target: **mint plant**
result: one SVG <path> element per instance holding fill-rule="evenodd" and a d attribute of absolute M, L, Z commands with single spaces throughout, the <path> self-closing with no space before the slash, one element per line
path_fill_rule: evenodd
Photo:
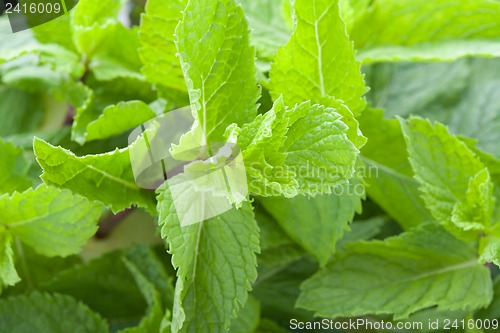
<path fill-rule="evenodd" d="M 500 1 L 492 0 L 393 1 L 389 0 L 153 0 L 141 1 L 81 0 L 64 15 L 29 30 L 14 32 L 6 15 L 0 16 L 0 332 L 197 332 L 268 333 L 294 331 L 375 332 L 497 332 L 500 325 L 500 211 L 496 198 L 500 196 L 499 102 Z"/>

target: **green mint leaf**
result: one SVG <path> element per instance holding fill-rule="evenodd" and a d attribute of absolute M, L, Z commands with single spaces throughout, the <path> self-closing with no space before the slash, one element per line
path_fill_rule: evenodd
<path fill-rule="evenodd" d="M 247 122 L 252 121 L 257 112 L 257 100 L 260 96 L 260 90 L 257 85 L 254 61 L 255 52 L 253 48 L 249 46 L 248 29 L 242 9 L 231 0 L 198 0 L 189 2 L 183 16 L 182 20 L 176 29 L 177 47 L 187 85 L 191 103 L 195 117 L 201 126 L 205 143 L 224 142 L 224 133 L 228 125 L 235 123 L 240 126 Z"/>
<path fill-rule="evenodd" d="M 373 104 L 386 110 L 386 116 L 391 117 L 396 115 L 405 116 L 412 114 L 439 121 L 447 125 L 453 133 L 477 139 L 479 148 L 500 158 L 500 152 L 499 145 L 495 143 L 500 139 L 500 121 L 497 115 L 500 110 L 500 105 L 495 96 L 498 91 L 498 77 L 494 74 L 500 70 L 500 61 L 496 59 L 477 59 L 462 60 L 451 63 L 414 63 L 392 64 L 379 64 L 371 66 L 367 74 L 368 82 L 371 87 L 369 98 Z"/>
<path fill-rule="evenodd" d="M 106 323 L 98 314 L 93 312 L 86 306 L 72 298 L 67 296 L 36 293 L 19 296 L 0 300 L 0 331 L 5 332 L 29 333 L 34 331 L 39 332 L 64 333 L 70 332 L 81 333 L 108 333 L 109 330 Z"/>
<path fill-rule="evenodd" d="M 141 101 L 129 101 L 127 102 L 122 102 L 105 108 L 101 116 L 87 125 L 86 141 L 90 141 L 108 138 L 117 135 L 134 128 L 155 117 L 156 115 L 154 111 L 145 103 Z"/>
<path fill-rule="evenodd" d="M 3 225 L 0 229 L 0 293 L 2 292 L 3 286 L 12 286 L 19 282 L 20 278 L 16 270 L 14 260 L 13 242 L 13 238 L 11 234 L 7 232 L 6 228 Z"/>
<path fill-rule="evenodd" d="M 290 199 L 277 197 L 263 198 L 260 201 L 269 213 L 276 219 L 283 230 L 296 242 L 315 257 L 322 267 L 326 264 L 335 248 L 336 242 L 341 239 L 344 233 L 348 228 L 348 223 L 352 221 L 355 213 L 361 211 L 361 200 L 359 196 L 355 194 L 349 185 L 337 187 L 339 194 L 321 195 L 311 198 L 300 196 Z"/>
<path fill-rule="evenodd" d="M 282 195 L 290 198 L 303 193 L 314 195 L 321 193 L 332 193 L 334 187 L 343 183 L 354 175 L 354 167 L 359 150 L 353 142 L 364 143 L 364 138 L 358 132 L 351 142 L 349 136 L 353 134 L 342 120 L 341 113 L 345 114 L 350 111 L 340 102 L 334 108 L 305 102 L 290 109 L 283 104 L 283 99 L 279 98 L 275 103 L 272 109 L 263 115 L 259 115 L 250 123 L 244 125 L 238 138 L 238 145 L 242 148 L 245 161 L 250 161 L 247 166 L 247 172 L 249 179 L 249 189 L 252 193 L 264 196 L 273 196 Z"/>
<path fill-rule="evenodd" d="M 12 127 L 4 129 L 7 134 L 14 134 L 17 130 L 38 130 L 42 127 L 49 129 L 59 128 L 63 123 L 69 104 L 80 107 L 81 99 L 80 95 L 85 93 L 85 86 L 76 80 L 83 75 L 84 67 L 80 62 L 80 56 L 73 52 L 53 44 L 43 45 L 39 49 L 24 52 L 0 65 L 0 74 L 3 82 L 10 87 L 15 87 L 25 92 L 17 91 L 12 88 L 1 88 L 2 99 L 6 101 L 5 107 L 10 107 L 8 102 L 17 103 L 13 107 L 19 108 L 19 112 L 11 112 L 7 110 L 0 110 L 0 114 L 7 113 L 0 127 L 0 131 L 6 125 Z"/>
<path fill-rule="evenodd" d="M 97 220 L 101 213 L 101 205 L 93 203 L 78 195 L 74 195 L 69 191 L 41 185 L 35 189 L 30 189 L 22 193 L 15 193 L 11 196 L 6 195 L 0 196 L 0 226 L 9 233 L 18 238 L 41 254 L 48 256 L 66 256 L 80 252 L 81 247 L 95 234 L 97 227 Z"/>
<path fill-rule="evenodd" d="M 373 217 L 366 220 L 357 220 L 350 224 L 349 229 L 342 238 L 338 240 L 336 244 L 336 248 L 339 248 L 343 246 L 348 243 L 363 240 L 370 240 L 379 234 L 386 223 L 388 218 L 380 217 Z"/>
<path fill-rule="evenodd" d="M 25 52 L 33 50 L 40 46 L 40 43 L 35 39 L 31 30 L 26 30 L 19 32 L 15 34 L 11 34 L 12 31 L 8 17 L 4 15 L 0 17 L 0 32 L 2 32 L 2 38 L 0 38 L 0 63 L 15 57 Z"/>
<path fill-rule="evenodd" d="M 0 195 L 6 193 L 11 193 L 15 191 L 23 191 L 32 185 L 31 181 L 27 179 L 27 174 L 30 167 L 30 164 L 24 156 L 22 150 L 16 147 L 11 143 L 7 142 L 3 142 L 0 137 Z"/>
<path fill-rule="evenodd" d="M 418 183 L 414 178 L 414 174 L 408 159 L 408 155 L 400 124 L 397 120 L 383 119 L 383 110 L 369 109 L 364 112 L 360 118 L 361 129 L 368 139 L 367 143 L 361 150 L 361 160 L 364 164 L 366 172 L 363 179 L 367 184 L 366 189 L 368 196 L 380 206 L 405 229 L 413 227 L 421 223 L 433 220 L 432 216 L 426 208 L 418 190 Z"/>
<path fill-rule="evenodd" d="M 256 281 L 256 285 L 266 280 L 287 267 L 288 265 L 301 259 L 306 253 L 298 245 L 291 241 L 290 244 L 283 245 L 281 246 L 271 247 L 261 251 L 261 253 L 258 257 L 258 278 Z"/>
<path fill-rule="evenodd" d="M 116 251 L 105 255 L 88 263 L 73 266 L 61 272 L 53 273 L 51 281 L 41 284 L 38 288 L 47 291 L 67 294 L 80 300 L 104 316 L 112 327 L 122 328 L 136 323 L 138 318 L 142 318 L 138 325 L 123 329 L 118 332 L 158 332 L 166 308 L 172 307 L 173 292 L 172 277 L 168 276 L 162 264 L 152 250 L 144 246 L 134 246 L 121 251 Z"/>
<path fill-rule="evenodd" d="M 361 49 L 358 58 L 365 63 L 387 62 L 394 61 L 452 61 L 460 58 L 473 56 L 480 57 L 496 57 L 500 56 L 500 37 L 496 36 L 491 40 L 486 36 L 485 38 L 468 40 L 457 40 L 429 42 L 425 41 L 419 44 L 405 46 L 406 41 L 400 41 L 404 46 L 386 46 L 382 44 L 379 46 L 372 46 L 365 49 Z M 356 42 L 356 35 L 352 35 L 353 40 Z M 464 38 L 467 32 L 463 30 Z M 457 11 L 452 14 L 457 16 Z M 463 38 L 460 36 L 453 38 Z"/>
<path fill-rule="evenodd" d="M 282 229 L 276 220 L 265 211 L 259 203 L 256 207 L 255 212 L 255 217 L 258 223 L 260 230 L 260 242 L 261 252 L 258 256 L 258 269 L 259 275 L 256 284 L 284 268 L 292 262 L 296 261 L 302 257 L 304 253 L 296 244 Z"/>
<path fill-rule="evenodd" d="M 498 115 L 500 111 L 500 102 L 494 97 L 498 92 L 498 78 L 495 74 L 500 68 L 500 63 L 499 59 L 476 59 L 470 61 L 468 66 L 469 74 L 464 80 L 463 85 L 467 87 L 453 96 L 458 99 L 459 103 L 444 109 L 444 114 L 450 115 L 445 121 L 453 132 L 465 136 L 477 139 L 477 147 L 482 150 L 488 153 L 493 154 L 496 158 L 500 158 L 500 149 L 498 143 L 500 139 L 500 119 Z M 438 97 L 443 99 L 442 95 Z"/>
<path fill-rule="evenodd" d="M 438 308 L 434 307 L 422 310 L 415 313 L 406 318 L 398 320 L 393 320 L 393 323 L 402 322 L 402 323 L 413 322 L 420 322 L 425 327 L 424 325 L 428 325 L 429 321 L 435 323 L 437 320 L 438 324 L 437 331 L 443 330 L 448 319 L 453 323 L 455 320 L 459 321 L 468 319 L 472 317 L 471 312 L 464 309 L 452 310 L 441 310 Z M 462 333 L 467 333 L 467 331 L 460 328 L 457 329 L 453 328 L 454 331 Z M 425 328 L 421 330 L 415 330 L 418 332 L 423 332 L 427 330 Z"/>
<path fill-rule="evenodd" d="M 286 136 L 289 119 L 285 117 L 287 111 L 282 99 L 280 98 L 274 104 L 272 109 L 265 114 L 258 115 L 252 122 L 245 124 L 241 130 L 237 140 L 239 146 L 243 151 L 244 160 L 253 162 L 247 163 L 246 168 L 250 192 L 258 195 L 265 196 L 267 192 L 273 191 L 278 195 L 287 195 L 291 197 L 295 196 L 298 192 L 299 183 L 295 177 L 295 173 L 284 165 L 286 156 L 282 149 Z M 281 167 L 280 173 L 276 172 Z"/>
<path fill-rule="evenodd" d="M 431 2 L 421 0 L 417 1 L 407 0 L 398 1 L 388 0 L 365 3 L 365 9 L 357 8 L 363 14 L 357 16 L 353 22 L 349 22 L 350 35 L 356 46 L 360 50 L 359 57 L 364 62 L 407 61 L 448 61 L 468 56 L 500 56 L 500 35 L 498 27 L 498 22 L 500 18 L 500 7 L 496 1 L 482 0 L 475 1 L 461 0 L 439 0 Z M 366 29 L 367 26 L 377 27 L 375 31 Z"/>
<path fill-rule="evenodd" d="M 153 102 L 157 95 L 152 91 L 150 85 L 142 81 L 127 77 L 103 82 L 90 80 L 89 87 L 84 85 L 79 86 L 73 92 L 75 101 L 71 103 L 76 107 L 76 114 L 72 126 L 71 139 L 82 145 L 86 142 L 87 130 L 87 126 L 98 118 L 107 107 L 126 101 L 132 101 L 139 100 L 148 103 Z"/>
<path fill-rule="evenodd" d="M 277 222 L 263 207 L 261 203 L 261 198 L 260 198 L 256 205 L 255 212 L 255 217 L 258 223 L 260 230 L 260 244 L 261 250 L 265 250 L 288 245 L 294 244 L 294 242 L 284 231 Z"/>
<path fill-rule="evenodd" d="M 367 97 L 370 104 L 378 108 L 383 108 L 385 112 L 385 117 L 389 118 L 398 115 L 406 118 L 409 114 L 418 115 L 445 123 L 449 116 L 448 109 L 451 105 L 455 106 L 455 101 L 459 101 L 470 77 L 471 68 L 470 62 L 464 59 L 453 62 L 441 62 L 419 63 L 412 62 L 402 63 L 384 63 L 365 66 L 367 85 L 371 87 Z"/>
<path fill-rule="evenodd" d="M 485 168 L 477 173 L 476 175 L 469 180 L 469 185 L 466 194 L 465 200 L 457 203 L 453 209 L 451 218 L 454 224 L 466 230 L 469 229 L 484 230 L 484 225 L 489 226 L 493 210 L 495 200 L 493 196 L 493 188 L 494 188 L 488 169 Z"/>
<path fill-rule="evenodd" d="M 304 166 L 305 160 L 317 167 L 329 172 L 325 178 L 328 183 L 333 178 L 351 178 L 354 165 L 353 159 L 359 154 L 359 148 L 365 144 L 366 138 L 358 131 L 358 124 L 347 107 L 339 101 L 331 101 L 327 107 L 316 105 L 311 107 L 309 103 L 305 102 L 292 109 L 290 113 L 290 125 L 282 148 L 286 153 L 285 163 L 289 165 Z M 298 174 L 299 183 L 302 181 L 307 184 L 310 176 L 313 183 L 317 180 L 317 176 L 308 175 L 304 177 Z"/>
<path fill-rule="evenodd" d="M 355 23 L 357 19 L 364 14 L 371 0 L 340 0 L 341 10 L 342 17 L 348 26 L 349 29 L 350 25 Z"/>
<path fill-rule="evenodd" d="M 257 276 L 255 253 L 259 251 L 259 229 L 255 220 L 250 204 L 246 203 L 239 209 L 234 208 L 218 216 L 199 223 L 186 226 L 181 226 L 176 213 L 170 191 L 165 185 L 158 189 L 158 203 L 159 221 L 162 237 L 167 239 L 174 267 L 178 268 L 173 313 L 172 332 L 223 332 L 229 328 L 231 319 L 235 317 L 247 299 L 247 293 Z"/>
<path fill-rule="evenodd" d="M 500 237 L 491 236 L 487 236 L 480 239 L 480 245 L 479 249 L 480 257 L 480 261 L 484 263 L 493 263 L 500 267 Z"/>
<path fill-rule="evenodd" d="M 479 309 L 489 304 L 492 298 L 492 284 L 488 268 L 478 262 L 475 251 L 467 244 L 453 237 L 437 224 L 430 223 L 411 230 L 399 236 L 380 241 L 349 243 L 344 249 L 339 251 L 332 262 L 325 268 L 302 284 L 302 293 L 297 301 L 297 305 L 312 311 L 318 316 L 330 318 L 376 314 L 393 314 L 396 319 L 404 318 L 418 310 L 437 305 L 439 310 L 467 308 L 469 310 Z"/>
<path fill-rule="evenodd" d="M 422 196 L 426 205 L 437 220 L 442 222 L 451 231 L 457 236 L 467 239 L 475 238 L 479 233 L 487 230 L 490 226 L 491 211 L 488 207 L 493 204 L 483 201 L 489 201 L 493 200 L 489 191 L 491 179 L 487 170 L 471 150 L 455 136 L 451 135 L 446 127 L 439 123 L 432 124 L 428 121 L 418 118 L 412 118 L 408 121 L 402 120 L 400 121 L 407 145 L 411 165 L 415 173 L 415 177 L 421 185 Z M 480 193 L 480 198 L 476 195 Z"/>
<path fill-rule="evenodd" d="M 130 264 L 127 265 L 133 264 L 147 280 L 153 284 L 154 288 L 158 290 L 160 294 L 162 303 L 165 308 L 172 309 L 174 293 L 173 282 L 173 277 L 166 272 L 164 265 L 152 249 L 145 246 L 136 246 L 132 248 L 125 250 L 123 259 Z"/>
<path fill-rule="evenodd" d="M 487 168 L 494 186 L 493 191 L 493 195 L 495 202 L 500 196 L 500 159 L 495 158 L 493 155 L 484 152 L 476 147 L 478 141 L 461 137 L 460 139 L 479 157 L 482 163 L 484 163 Z M 499 227 L 500 223 L 500 205 L 494 203 L 493 211 L 491 219 L 493 225 L 492 228 L 492 234 L 497 234 L 495 229 Z"/>
<path fill-rule="evenodd" d="M 251 43 L 256 47 L 258 55 L 262 58 L 272 60 L 279 47 L 285 45 L 289 39 L 291 32 L 285 21 L 283 9 L 282 1 L 254 0 L 237 0 L 243 8 L 251 30 L 250 37 Z"/>
<path fill-rule="evenodd" d="M 339 1 L 317 0 L 312 2 L 308 0 L 295 0 L 295 12 L 296 18 L 295 29 L 287 45 L 278 51 L 270 74 L 271 80 L 272 94 L 275 99 L 281 94 L 285 97 L 285 104 L 290 106 L 310 100 L 316 103 L 328 105 L 327 100 L 331 98 L 343 100 L 356 116 L 364 109 L 366 102 L 362 96 L 367 92 L 360 69 L 361 64 L 354 59 L 354 48 L 346 32 L 345 24 L 340 15 Z"/>
<path fill-rule="evenodd" d="M 72 152 L 61 147 L 55 147 L 40 139 L 34 138 L 34 149 L 37 160 L 43 170 L 42 178 L 46 183 L 71 190 L 90 199 L 99 201 L 110 208 L 115 213 L 119 212 L 134 205 L 145 208 L 150 213 L 156 216 L 154 193 L 143 190 L 136 185 L 130 161 L 129 151 L 130 147 L 98 155 L 89 155 L 82 157 L 75 156 Z"/>
<path fill-rule="evenodd" d="M 73 98 L 73 104 L 75 107 L 75 114 L 71 128 L 71 139 L 78 143 L 82 145 L 85 143 L 87 134 L 86 131 L 88 124 L 95 120 L 99 116 L 94 107 L 95 101 L 95 94 L 93 90 L 86 86 L 82 84 L 76 89 L 72 92 Z"/>
<path fill-rule="evenodd" d="M 174 0 L 166 2 L 161 0 L 150 0 L 146 2 L 145 14 L 141 15 L 140 36 L 140 42 L 142 46 L 139 50 L 140 57 L 144 65 L 141 70 L 148 81 L 154 84 L 185 92 L 187 89 L 180 62 L 176 55 L 175 37 L 174 36 L 175 29 L 182 17 L 182 10 L 186 7 L 187 0 Z"/>
<path fill-rule="evenodd" d="M 32 27 L 29 31 L 33 33 L 33 35 L 40 43 L 49 44 L 56 44 L 61 46 L 68 50 L 74 51 L 76 53 L 77 51 L 73 42 L 73 37 L 71 33 L 67 33 L 71 30 L 71 16 L 69 12 L 55 19 L 40 25 Z M 66 3 L 67 7 L 68 9 L 68 3 Z"/>
<path fill-rule="evenodd" d="M 37 50 L 27 51 L 0 64 L 0 73 L 5 84 L 19 88 L 27 91 L 36 92 L 60 91 L 64 89 L 63 84 L 70 84 L 84 73 L 84 66 L 80 63 L 80 59 L 79 55 L 75 53 L 57 45 L 50 44 L 48 45 L 41 45 Z"/>
<path fill-rule="evenodd" d="M 80 1 L 76 7 L 71 12 L 71 25 L 74 44 L 79 52 L 85 55 L 89 59 L 93 58 L 94 54 L 107 47 L 107 45 L 112 39 L 113 32 L 119 24 L 117 17 L 125 2 L 124 0 L 87 0 L 85 1 Z"/>
<path fill-rule="evenodd" d="M 90 71 L 94 74 L 97 80 L 102 81 L 108 81 L 125 77 L 144 81 L 144 76 L 139 72 L 142 65 L 139 55 L 138 50 L 140 46 L 139 35 L 139 31 L 137 27 L 130 28 L 126 28 L 120 24 L 117 24 L 103 48 L 93 56 L 88 66 Z"/>
<path fill-rule="evenodd" d="M 123 261 L 124 253 L 120 251 L 113 251 L 89 262 L 79 264 L 52 273 L 48 281 L 44 281 L 37 288 L 45 292 L 65 294 L 79 300 L 101 314 L 112 325 L 123 324 L 123 320 L 133 322 L 142 317 L 147 307 L 144 296 L 138 288 L 136 281 Z M 32 260 L 27 262 L 31 264 Z"/>
<path fill-rule="evenodd" d="M 488 319 L 496 319 L 500 318 L 500 278 L 496 277 L 494 280 L 494 286 L 493 284 L 494 292 L 494 298 L 493 300 L 488 307 L 477 312 L 474 315 L 475 318 Z"/>

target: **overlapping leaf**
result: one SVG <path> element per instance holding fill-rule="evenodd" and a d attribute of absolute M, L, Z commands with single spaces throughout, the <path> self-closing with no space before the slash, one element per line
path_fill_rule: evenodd
<path fill-rule="evenodd" d="M 169 187 L 165 184 L 158 191 L 158 202 L 159 222 L 162 227 L 162 235 L 168 242 L 174 265 L 178 270 L 178 275 L 172 320 L 172 332 L 220 332 L 229 329 L 231 319 L 235 317 L 245 303 L 250 285 L 257 277 L 255 252 L 259 252 L 258 229 L 250 204 L 245 202 L 240 209 L 233 208 L 223 214 L 195 224 L 183 226 L 179 222 Z M 240 126 L 254 119 L 257 112 L 257 101 L 260 92 L 255 79 L 254 50 L 249 44 L 247 24 L 242 9 L 231 0 L 201 0 L 189 2 L 176 29 L 176 43 L 194 115 L 198 125 L 193 131 L 199 130 L 202 137 L 200 144 L 204 145 L 226 141 L 226 127 L 234 123 Z M 180 144 L 187 144 L 191 136 L 185 136 Z M 191 187 L 187 184 L 183 191 L 189 191 Z"/>
<path fill-rule="evenodd" d="M 43 121 L 44 115 L 46 111 L 47 107 L 46 103 L 39 103 L 44 100 L 44 95 L 40 93 L 30 93 L 12 87 L 0 86 L 0 98 L 1 102 L 0 109 L 0 136 L 5 137 L 16 134 L 28 132 L 37 129 Z M 14 107 L 17 112 L 11 112 Z"/>
<path fill-rule="evenodd" d="M 138 50 L 140 46 L 138 27 L 127 28 L 120 24 L 116 24 L 114 28 L 106 38 L 105 47 L 94 55 L 88 65 L 89 69 L 96 77 L 100 81 L 110 81 L 119 78 L 129 78 L 144 81 L 144 76 L 139 72 L 142 64 L 139 55 Z"/>
<path fill-rule="evenodd" d="M 140 30 L 140 41 L 142 46 L 139 51 L 140 56 L 144 65 L 141 70 L 149 82 L 159 85 L 182 91 L 187 91 L 187 89 L 180 62 L 176 55 L 175 39 L 174 35 L 175 29 L 178 23 L 182 18 L 182 11 L 187 4 L 187 0 L 175 0 L 171 1 L 151 0 L 146 2 L 145 14 L 142 14 Z"/>
<path fill-rule="evenodd" d="M 354 50 L 353 45 L 346 33 L 346 28 L 340 14 L 339 1 L 319 0 L 295 0 L 296 25 L 292 36 L 287 45 L 278 51 L 270 74 L 272 90 L 272 94 L 275 99 L 281 94 L 283 94 L 286 105 L 291 106 L 308 100 L 329 106 L 328 100 L 332 98 L 342 100 L 356 116 L 364 109 L 366 103 L 363 97 L 367 90 L 360 69 L 360 63 L 354 59 Z"/>
<path fill-rule="evenodd" d="M 238 0 L 244 9 L 246 18 L 248 19 L 251 30 L 250 36 L 252 44 L 256 47 L 258 54 L 262 57 L 272 59 L 276 53 L 279 47 L 286 44 L 290 36 L 290 30 L 285 21 L 284 15 L 289 13 L 284 13 L 282 1 L 254 0 Z"/>
<path fill-rule="evenodd" d="M 86 142 L 88 134 L 88 125 L 98 119 L 106 108 L 120 103 L 121 102 L 141 101 L 149 103 L 156 99 L 156 95 L 152 90 L 150 85 L 140 80 L 128 77 L 124 77 L 109 81 L 101 82 L 94 79 L 90 80 L 89 85 L 91 88 L 82 85 L 82 89 L 78 89 L 74 92 L 75 96 L 75 100 L 72 104 L 76 110 L 72 127 L 71 139 L 82 145 Z"/>
<path fill-rule="evenodd" d="M 154 215 L 156 211 L 155 206 L 154 194 L 138 187 L 134 180 L 129 151 L 130 147 L 112 152 L 98 155 L 89 155 L 79 158 L 69 151 L 61 147 L 55 147 L 37 137 L 34 142 L 34 149 L 37 160 L 43 169 L 42 178 L 46 183 L 69 189 L 92 200 L 97 200 L 109 207 L 116 213 L 134 205 L 144 208 Z"/>
<path fill-rule="evenodd" d="M 259 277 L 256 283 L 282 269 L 292 262 L 301 258 L 304 252 L 298 246 L 283 230 L 275 219 L 258 204 L 255 209 L 255 217 L 258 223 L 260 230 L 260 242 L 261 252 L 258 257 L 258 263 Z"/>
<path fill-rule="evenodd" d="M 134 128 L 155 117 L 155 114 L 147 104 L 141 101 L 131 101 L 127 102 L 122 102 L 112 106 L 107 107 L 103 112 L 101 116 L 87 125 L 87 131 L 86 140 L 89 141 L 111 137 L 117 135 Z"/>
<path fill-rule="evenodd" d="M 98 312 L 112 325 L 123 323 L 124 319 L 131 321 L 143 315 L 147 305 L 141 292 L 137 287 L 136 281 L 123 261 L 124 254 L 119 250 L 102 256 L 87 263 L 81 263 L 61 269 L 55 275 L 52 270 L 46 280 L 37 287 L 45 292 L 65 294 L 79 300 Z M 27 260 L 29 265 L 32 260 Z"/>
<path fill-rule="evenodd" d="M 30 189 L 22 193 L 17 192 L 10 196 L 6 195 L 0 196 L 0 225 L 4 231 L 18 238 L 33 248 L 39 253 L 49 256 L 65 256 L 78 253 L 87 240 L 94 235 L 97 229 L 97 220 L 101 213 L 101 205 L 93 203 L 78 195 L 73 195 L 70 191 L 42 185 L 35 189 Z"/>
<path fill-rule="evenodd" d="M 425 203 L 437 220 L 443 222 L 452 231 L 460 237 L 470 238 L 488 230 L 491 223 L 491 214 L 493 202 L 491 178 L 487 169 L 467 146 L 456 137 L 452 136 L 444 125 L 438 123 L 432 124 L 428 121 L 418 118 L 413 118 L 407 121 L 400 120 L 407 144 L 411 164 L 415 173 L 415 177 L 421 185 L 421 189 Z"/>
<path fill-rule="evenodd" d="M 5 227 L 2 226 L 0 230 L 0 294 L 4 286 L 11 286 L 15 284 L 21 280 L 16 270 L 14 262 L 13 239 L 12 235 L 6 232 Z"/>
<path fill-rule="evenodd" d="M 77 333 L 108 333 L 109 329 L 105 321 L 97 314 L 93 312 L 86 306 L 72 298 L 67 296 L 36 293 L 19 296 L 6 299 L 0 301 L 0 331 L 5 332 L 12 332 L 27 333 L 35 331 L 41 332 L 64 333 L 71 331 Z"/>
<path fill-rule="evenodd" d="M 172 332 L 222 332 L 228 329 L 232 318 L 234 318 L 247 299 L 247 292 L 257 276 L 256 263 L 256 254 L 259 250 L 259 230 L 249 203 L 245 203 L 241 209 L 232 209 L 223 214 L 199 223 L 186 226 L 180 225 L 169 189 L 165 184 L 158 192 L 158 208 L 162 237 L 168 241 L 174 267 L 178 268 L 172 323 Z"/>
<path fill-rule="evenodd" d="M 473 1 L 465 0 L 439 0 L 430 2 L 423 0 L 383 0 L 374 2 L 365 1 L 362 5 L 356 8 L 358 12 L 363 13 L 350 18 L 354 20 L 349 23 L 350 35 L 356 46 L 360 50 L 359 58 L 366 62 L 397 61 L 431 61 L 436 60 L 447 61 L 466 56 L 500 56 L 500 35 L 499 31 L 500 7 L 498 1 L 484 0 Z"/>
<path fill-rule="evenodd" d="M 119 24 L 117 18 L 120 11 L 125 2 L 122 0 L 117 1 L 113 0 L 85 0 L 80 2 L 71 12 L 71 25 L 73 37 L 73 41 L 77 49 L 80 53 L 85 54 L 88 59 L 92 58 L 99 51 L 107 47 L 107 43 L 110 42 L 114 30 Z"/>
<path fill-rule="evenodd" d="M 329 195 L 322 195 L 312 198 L 301 196 L 291 199 L 282 198 L 278 197 L 274 198 L 264 198 L 260 200 L 264 206 L 286 232 L 293 239 L 305 249 L 309 252 L 314 255 L 321 265 L 325 265 L 334 249 L 337 241 L 341 239 L 348 227 L 348 223 L 352 221 L 355 213 L 361 211 L 361 200 L 359 194 L 355 193 L 354 188 L 348 184 L 337 188 L 337 192 Z"/>
<path fill-rule="evenodd" d="M 466 308 L 471 311 L 486 306 L 492 300 L 492 285 L 489 270 L 478 262 L 474 248 L 450 235 L 439 225 L 431 223 L 411 230 L 399 236 L 382 241 L 358 242 L 349 244 L 335 256 L 334 260 L 325 269 L 320 271 L 302 285 L 302 293 L 298 300 L 297 305 L 313 311 L 319 316 L 331 318 L 375 314 L 394 314 L 395 318 L 404 318 L 415 311 L 436 305 L 442 310 Z"/>
<path fill-rule="evenodd" d="M 227 126 L 233 123 L 240 125 L 253 120 L 257 112 L 257 100 L 260 95 L 260 90 L 257 85 L 254 61 L 255 51 L 249 44 L 248 27 L 242 9 L 231 0 L 216 1 L 212 0 L 197 0 L 189 3 L 184 13 L 183 18 L 176 29 L 177 47 L 188 89 L 190 99 L 194 114 L 202 128 L 205 143 L 220 142 L 225 141 L 223 136 Z"/>
<path fill-rule="evenodd" d="M 356 158 L 359 152 L 355 143 L 364 142 L 364 137 L 357 133 L 351 142 L 349 137 L 352 133 L 337 110 L 350 112 L 342 103 L 337 103 L 336 108 L 328 108 L 321 105 L 313 105 L 309 102 L 305 102 L 291 109 L 285 107 L 280 97 L 275 103 L 272 110 L 263 115 L 258 115 L 253 122 L 244 125 L 238 138 L 238 144 L 243 150 L 243 155 L 247 164 L 247 173 L 249 177 L 249 191 L 264 196 L 278 196 L 293 197 L 301 193 L 315 195 L 319 193 L 332 193 L 334 187 L 344 182 L 353 176 Z"/>
<path fill-rule="evenodd" d="M 470 61 L 465 59 L 452 62 L 416 63 L 412 62 L 375 64 L 366 66 L 366 80 L 371 89 L 367 95 L 368 100 L 373 107 L 384 108 L 386 118 L 397 116 L 406 117 L 411 114 L 425 117 L 445 123 L 449 117 L 448 107 L 455 109 L 455 104 L 459 99 L 467 85 L 471 71 Z"/>
<path fill-rule="evenodd" d="M 148 304 L 148 312 L 141 321 L 138 326 L 125 329 L 120 331 L 120 333 L 132 333 L 155 332 L 159 332 L 162 326 L 162 322 L 165 312 L 165 307 L 173 305 L 169 303 L 165 304 L 162 300 L 166 298 L 170 300 L 173 296 L 173 291 L 170 285 L 171 281 L 167 277 L 163 269 L 152 253 L 144 248 L 138 248 L 131 252 L 123 258 L 125 264 L 133 276 L 137 284 Z"/>
<path fill-rule="evenodd" d="M 499 92 L 499 80 L 496 73 L 500 68 L 500 59 L 477 59 L 464 59 L 450 63 L 421 63 L 379 64 L 371 66 L 367 76 L 371 89 L 369 96 L 371 101 L 375 106 L 385 108 L 387 117 L 391 117 L 396 115 L 405 116 L 412 114 L 439 121 L 449 126 L 453 133 L 476 139 L 478 148 L 499 157 L 500 151 L 497 142 L 500 138 L 500 119 L 498 115 L 500 105 L 496 96 Z"/>
<path fill-rule="evenodd" d="M 405 229 L 433 219 L 420 197 L 421 194 L 418 189 L 418 182 L 413 178 L 414 174 L 408 159 L 406 146 L 400 125 L 397 120 L 391 120 L 383 119 L 383 111 L 371 109 L 365 111 L 360 119 L 361 128 L 368 139 L 367 143 L 361 150 L 361 160 L 364 164 L 364 180 L 367 184 L 366 189 L 368 196 L 379 205 Z"/>

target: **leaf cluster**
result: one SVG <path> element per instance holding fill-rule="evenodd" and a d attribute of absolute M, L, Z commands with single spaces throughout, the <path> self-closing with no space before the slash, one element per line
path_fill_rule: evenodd
<path fill-rule="evenodd" d="M 336 323 L 362 317 L 375 322 L 424 322 L 436 319 L 500 319 L 500 144 L 500 61 L 500 3 L 496 0 L 281 0 L 150 0 L 146 1 L 81 0 L 69 13 L 34 29 L 10 35 L 6 16 L 0 18 L 0 332 L 179 333 L 286 333 L 291 319 L 312 323 L 326 318 Z M 130 160 L 139 150 L 148 159 L 149 137 L 161 136 L 161 127 L 154 127 L 129 142 L 129 134 L 186 105 L 190 111 L 192 126 L 165 150 L 189 162 L 180 166 L 186 174 L 197 175 L 217 168 L 216 161 L 185 154 L 201 147 L 220 157 L 216 142 L 237 146 L 244 163 L 244 177 L 230 175 L 249 192 L 225 198 L 232 204 L 226 212 L 186 226 L 180 213 L 211 205 L 205 185 L 182 183 L 173 189 L 166 180 L 154 190 L 141 188 Z"/>

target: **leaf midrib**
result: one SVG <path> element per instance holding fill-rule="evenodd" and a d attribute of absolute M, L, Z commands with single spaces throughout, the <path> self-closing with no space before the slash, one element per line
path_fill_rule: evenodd
<path fill-rule="evenodd" d="M 386 290 L 387 286 L 392 286 L 396 284 L 400 284 L 409 283 L 425 279 L 430 277 L 437 276 L 451 272 L 455 271 L 459 271 L 464 269 L 478 265 L 478 260 L 479 259 L 475 258 L 468 261 L 437 269 L 414 276 L 403 279 L 397 280 L 393 280 L 378 284 L 379 285 L 371 286 L 369 287 L 368 291 L 371 291 L 375 289 L 382 289 Z M 358 290 L 355 292 L 363 292 L 363 290 Z"/>
<path fill-rule="evenodd" d="M 85 167 L 96 172 L 113 181 L 123 185 L 126 187 L 131 189 L 135 191 L 140 191 L 140 188 L 134 183 L 132 183 L 118 177 L 112 175 L 103 170 L 97 168 L 91 165 L 86 164 Z"/>
<path fill-rule="evenodd" d="M 46 214 L 41 216 L 37 216 L 33 218 L 10 224 L 1 224 L 7 227 L 8 229 L 12 230 L 18 227 L 27 225 L 28 224 L 35 223 L 41 220 L 43 220 L 52 217 L 56 217 L 62 214 L 64 214 L 73 211 L 76 205 L 80 203 L 80 202 L 74 204 L 56 212 L 49 212 Z"/>

